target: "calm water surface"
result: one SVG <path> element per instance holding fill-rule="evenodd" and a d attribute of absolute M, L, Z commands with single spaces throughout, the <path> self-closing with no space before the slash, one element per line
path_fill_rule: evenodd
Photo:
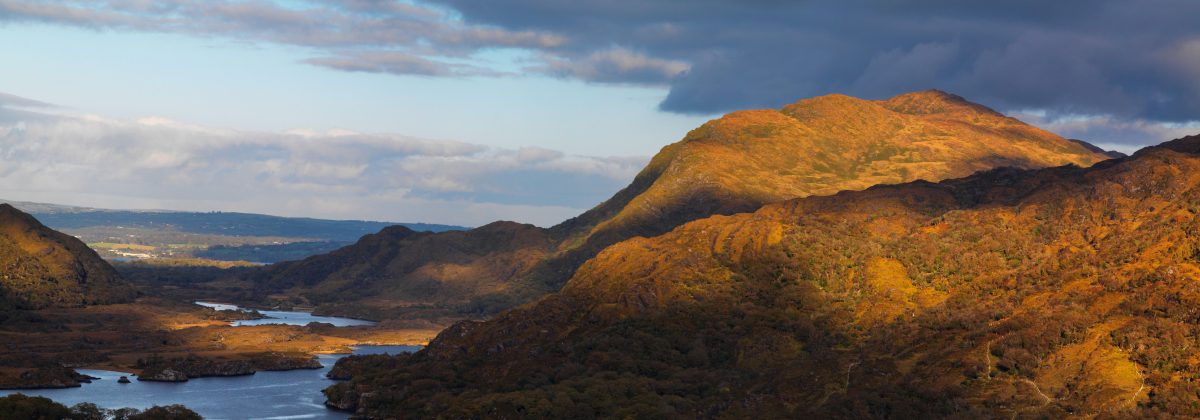
<path fill-rule="evenodd" d="M 261 313 L 269 318 L 257 320 L 249 320 L 233 321 L 232 326 L 243 326 L 273 324 L 304 325 L 313 322 L 329 323 L 335 326 L 353 326 L 376 325 L 373 321 L 337 317 L 315 316 L 308 312 L 282 311 L 273 311 L 260 310 Z M 197 304 L 219 310 L 236 310 L 240 308 L 236 305 L 205 302 L 194 302 Z"/>
<path fill-rule="evenodd" d="M 259 372 L 250 376 L 215 378 L 199 378 L 180 383 L 141 382 L 131 376 L 131 384 L 118 384 L 117 379 L 125 373 L 111 371 L 79 369 L 80 373 L 102 378 L 79 388 L 44 390 L 0 391 L 0 395 L 15 393 L 44 396 L 69 406 L 81 402 L 91 402 L 105 408 L 133 407 L 143 409 L 156 405 L 183 404 L 197 412 L 207 419 L 346 419 L 349 414 L 325 408 L 321 390 L 335 383 L 324 376 L 341 355 L 321 355 L 320 360 L 324 368 L 317 370 L 299 370 L 280 372 Z M 365 346 L 355 349 L 354 354 L 393 354 L 419 350 L 418 346 Z"/>

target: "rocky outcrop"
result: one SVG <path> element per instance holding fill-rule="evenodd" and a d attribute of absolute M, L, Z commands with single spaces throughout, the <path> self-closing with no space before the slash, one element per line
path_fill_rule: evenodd
<path fill-rule="evenodd" d="M 220 321 L 230 321 L 253 320 L 267 319 L 269 317 L 254 309 L 230 309 L 218 310 L 210 308 L 205 308 L 201 310 L 205 318 Z"/>
<path fill-rule="evenodd" d="M 251 362 L 255 369 L 265 371 L 280 371 L 304 369 L 319 369 L 323 367 L 317 358 L 311 355 L 299 353 L 284 353 L 272 352 L 254 356 L 251 360 Z"/>
<path fill-rule="evenodd" d="M 26 370 L 13 377 L 0 374 L 0 389 L 50 389 L 80 387 L 84 383 L 89 383 L 97 378 L 81 374 L 70 368 L 56 365 Z"/>
<path fill-rule="evenodd" d="M 230 360 L 203 357 L 194 355 L 183 358 L 154 358 L 139 360 L 137 367 L 142 369 L 137 379 L 142 381 L 183 382 L 191 378 L 240 376 L 251 375 L 258 371 L 281 371 L 301 369 L 319 369 L 323 367 L 316 357 L 308 354 L 269 352 L 245 355 L 245 358 Z"/>
<path fill-rule="evenodd" d="M 140 381 L 169 382 L 185 382 L 190 378 L 187 374 L 173 367 L 163 366 L 157 366 L 141 370 L 143 371 L 136 377 Z"/>
<path fill-rule="evenodd" d="M 325 405 L 328 407 L 339 410 L 352 412 L 356 411 L 361 397 L 354 387 L 347 383 L 333 385 L 322 391 L 326 398 Z"/>
<path fill-rule="evenodd" d="M 176 382 L 184 382 L 191 378 L 241 376 L 254 374 L 255 370 L 250 362 L 246 360 L 223 360 L 194 356 L 173 359 L 154 358 L 139 360 L 137 367 L 142 369 L 138 376 L 138 380 L 143 381 Z"/>

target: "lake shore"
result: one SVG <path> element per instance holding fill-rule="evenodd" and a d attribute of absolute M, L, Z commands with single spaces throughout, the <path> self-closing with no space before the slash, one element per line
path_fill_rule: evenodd
<path fill-rule="evenodd" d="M 324 354 L 348 354 L 354 346 L 423 346 L 443 328 L 441 324 L 423 324 L 421 328 L 398 328 L 390 323 L 339 327 L 328 324 L 232 326 L 229 320 L 214 319 L 213 311 L 188 304 L 151 299 L 142 299 L 135 303 L 129 304 L 31 311 L 29 321 L 0 329 L 0 389 L 27 389 L 72 387 L 82 384 L 74 369 L 82 368 L 139 374 L 156 363 L 170 365 L 189 359 L 194 361 L 184 365 L 214 367 L 194 371 L 202 374 L 211 373 L 216 376 L 262 370 L 311 369 L 312 365 L 301 360 Z"/>

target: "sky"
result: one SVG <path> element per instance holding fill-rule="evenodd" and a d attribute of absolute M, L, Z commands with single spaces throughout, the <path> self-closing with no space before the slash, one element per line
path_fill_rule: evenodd
<path fill-rule="evenodd" d="M 808 97 L 836 92 L 878 100 L 909 91 L 933 88 L 953 92 L 1054 132 L 1125 152 L 1200 131 L 1200 9 L 1200 2 L 1189 0 L 962 1 L 958 0 L 670 0 L 648 1 L 604 0 L 162 0 L 0 0 L 0 198 L 113 208 L 242 211 L 293 216 L 480 225 L 499 218 L 549 226 L 598 204 L 629 182 L 651 155 L 707 120 L 736 109 L 777 107 Z"/>

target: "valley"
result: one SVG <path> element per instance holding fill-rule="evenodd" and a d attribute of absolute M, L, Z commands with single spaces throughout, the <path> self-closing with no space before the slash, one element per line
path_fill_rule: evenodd
<path fill-rule="evenodd" d="M 386 417 L 387 413 L 561 417 L 640 417 L 915 418 L 919 417 L 1142 418 L 1196 416 L 1196 367 L 1189 349 L 1200 337 L 1193 309 L 1200 183 L 1200 135 L 1144 149 L 1130 157 L 1101 162 L 1088 168 L 1067 166 L 1036 170 L 1002 168 L 936 183 L 920 181 L 775 203 L 750 213 L 701 219 L 654 238 L 637 238 L 614 245 L 583 265 L 562 291 L 488 321 L 457 323 L 416 354 L 383 359 L 351 358 L 340 362 L 356 378 L 326 390 L 332 401 L 366 417 Z"/>
<path fill-rule="evenodd" d="M 1200 139 L 1182 139 L 1124 157 L 1038 129 L 943 91 L 921 91 L 877 101 L 834 95 L 806 99 L 778 110 L 739 111 L 708 122 L 661 151 L 630 185 L 593 209 L 551 228 L 502 221 L 464 230 L 421 231 L 394 224 L 324 251 L 310 239 L 336 239 L 328 229 L 365 229 L 359 222 L 310 221 L 324 237 L 290 228 L 212 224 L 196 213 L 170 223 L 123 213 L 95 227 L 96 214 L 74 221 L 48 216 L 74 236 L 56 232 L 11 206 L 1 205 L 10 259 L 20 262 L 21 278 L 6 278 L 0 335 L 0 389 L 88 388 L 88 372 L 133 374 L 141 382 L 167 382 L 318 369 L 343 382 L 322 385 L 325 405 L 365 418 L 389 418 L 399 411 L 413 416 L 656 417 L 901 417 L 950 415 L 967 406 L 980 416 L 1091 416 L 1113 412 L 1192 413 L 1165 398 L 1192 390 L 1166 373 L 1191 375 L 1179 353 L 1131 344 L 1164 341 L 1163 331 L 1191 340 L 1193 326 L 1187 318 L 1149 317 L 1147 311 L 1180 311 L 1174 284 L 1191 274 L 1189 224 L 1195 218 L 1192 166 L 1200 165 Z M 341 356 L 364 346 L 422 346 L 413 354 Z M 213 254 L 294 256 L 278 262 L 210 259 Z M 310 246 L 315 255 L 291 254 L 289 247 Z"/>
<path fill-rule="evenodd" d="M 0 0 L 0 150 L 0 420 L 580 419 L 1043 420 L 1200 419 L 1200 60 L 1200 0 L 949 1 L 337 0 Z"/>

